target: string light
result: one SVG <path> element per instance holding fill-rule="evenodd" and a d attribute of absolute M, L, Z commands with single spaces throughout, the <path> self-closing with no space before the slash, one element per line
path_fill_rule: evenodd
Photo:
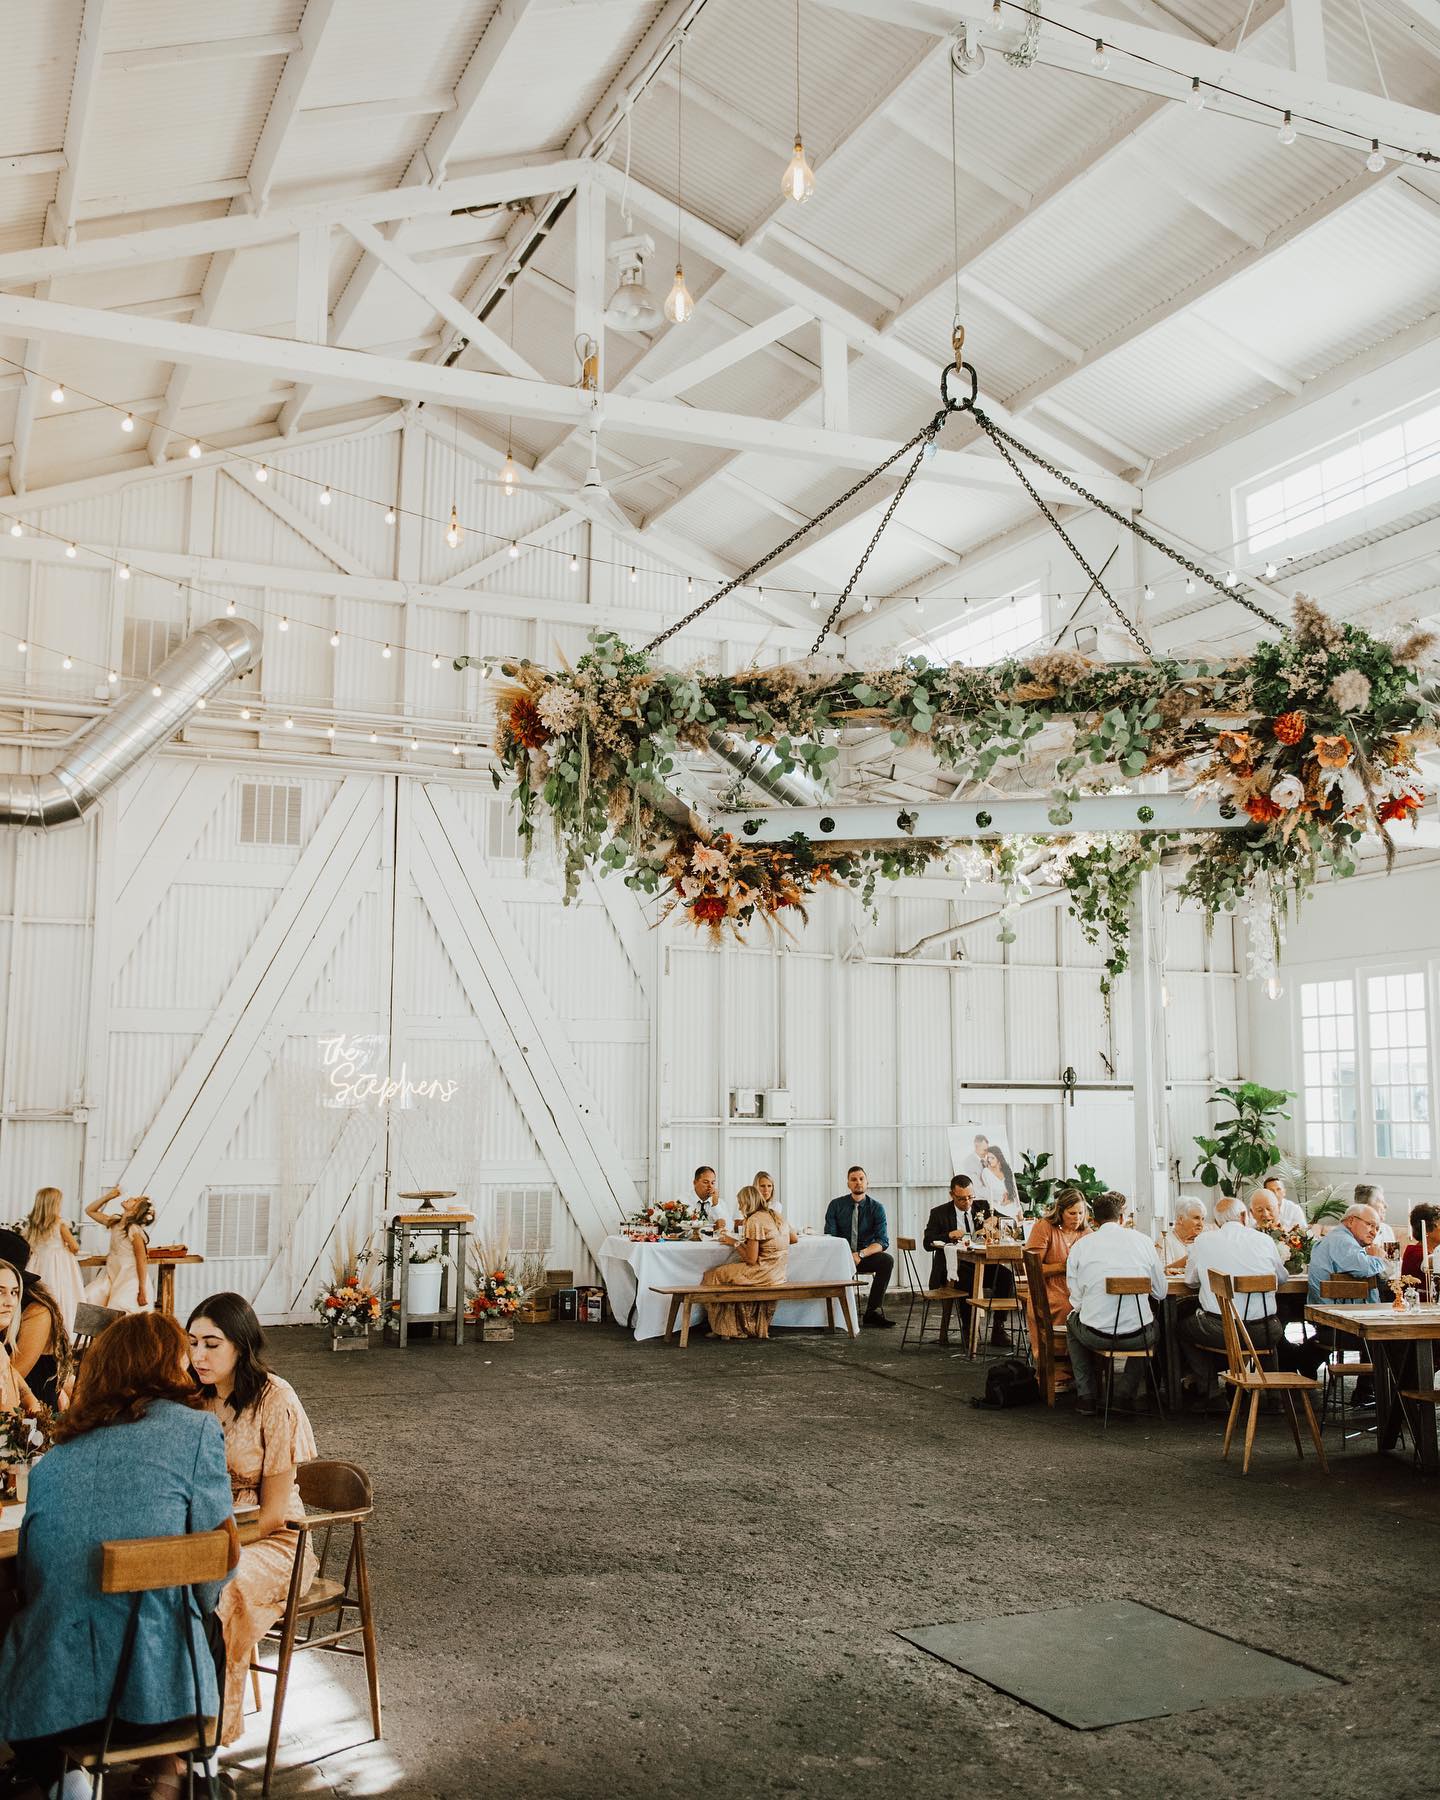
<path fill-rule="evenodd" d="M 284 721 L 284 728 L 290 730 L 294 730 L 294 721 L 293 717 L 287 716 Z"/>
<path fill-rule="evenodd" d="M 819 610 L 820 604 L 817 593 L 812 592 L 811 598 L 809 603 L 811 610 Z"/>
<path fill-rule="evenodd" d="M 263 484 L 267 482 L 269 478 L 269 474 L 267 466 L 263 463 L 256 466 L 254 473 L 254 478 L 257 483 Z"/>
<path fill-rule="evenodd" d="M 580 566 L 578 558 L 573 552 L 570 557 L 569 564 L 570 572 L 574 573 L 578 572 Z"/>
<path fill-rule="evenodd" d="M 122 562 L 116 571 L 118 580 L 127 581 L 131 579 L 131 572 L 128 564 Z"/>
<path fill-rule="evenodd" d="M 1284 112 L 1282 121 L 1278 131 L 1278 141 L 1283 145 L 1292 145 L 1296 139 L 1296 131 L 1292 119 L 1291 112 L 1287 108 Z"/>
<path fill-rule="evenodd" d="M 340 643 L 340 634 L 338 630 L 332 630 L 329 641 L 331 648 L 338 648 Z"/>
<path fill-rule="evenodd" d="M 1273 580 L 1277 573 L 1277 566 L 1273 560 L 1266 563 L 1264 572 L 1266 580 Z"/>
<path fill-rule="evenodd" d="M 1366 160 L 1366 168 L 1372 173 L 1378 174 L 1386 168 L 1386 159 L 1379 147 L 1378 139 L 1372 139 L 1370 152 Z"/>
<path fill-rule="evenodd" d="M 248 707 L 242 708 L 239 715 L 242 721 L 249 721 L 251 718 L 251 712 Z"/>
<path fill-rule="evenodd" d="M 462 746 L 457 742 L 451 744 L 451 751 L 453 755 L 458 756 L 462 755 Z"/>
<path fill-rule="evenodd" d="M 396 513 L 393 505 L 388 507 L 384 515 L 384 522 L 388 525 L 393 526 L 396 522 Z"/>
<path fill-rule="evenodd" d="M 1205 103 L 1205 96 L 1201 86 L 1200 78 L 1196 75 L 1192 80 L 1190 92 L 1187 98 L 1187 105 L 1196 112 L 1203 110 Z"/>
<path fill-rule="evenodd" d="M 17 519 L 12 521 L 10 528 L 10 534 L 12 537 L 19 538 L 23 536 L 24 528 L 20 520 Z"/>
<path fill-rule="evenodd" d="M 693 577 L 687 577 L 686 586 L 686 592 L 687 596 L 692 596 L 694 591 L 694 582 Z"/>
<path fill-rule="evenodd" d="M 119 679 L 118 672 L 112 669 L 108 673 L 107 680 L 112 685 L 117 684 Z"/>
<path fill-rule="evenodd" d="M 431 667 L 438 670 L 441 666 L 441 658 L 437 652 L 432 657 Z"/>
<path fill-rule="evenodd" d="M 288 632 L 290 628 L 290 623 L 287 616 L 282 616 L 278 622 L 277 629 L 281 632 Z"/>
<path fill-rule="evenodd" d="M 231 598 L 226 605 L 226 614 L 231 617 L 235 616 L 236 610 L 236 602 Z"/>
<path fill-rule="evenodd" d="M 1099 71 L 1103 71 L 1109 68 L 1109 58 L 1103 40 L 1096 37 L 1094 44 L 1094 49 L 1091 59 L 1092 67 Z"/>
<path fill-rule="evenodd" d="M 862 611 L 868 614 L 873 611 L 873 603 L 870 596 L 866 595 L 862 601 Z"/>
<path fill-rule="evenodd" d="M 326 727 L 325 734 L 327 738 L 333 740 L 336 734 L 334 725 Z"/>
<path fill-rule="evenodd" d="M 28 650 L 28 644 L 26 640 L 22 639 L 17 642 L 17 653 L 21 656 L 27 655 Z"/>
<path fill-rule="evenodd" d="M 512 539 L 508 549 L 508 555 L 512 560 L 518 559 L 520 552 L 518 541 Z"/>
<path fill-rule="evenodd" d="M 133 413 L 127 412 L 121 424 L 121 430 L 127 433 L 133 433 L 135 429 L 135 421 Z"/>
<path fill-rule="evenodd" d="M 73 669 L 73 660 L 68 654 L 62 658 L 62 668 L 67 671 Z"/>
<path fill-rule="evenodd" d="M 319 498 L 319 504 L 323 506 L 328 506 L 332 504 L 332 491 L 328 483 L 324 487 Z"/>
<path fill-rule="evenodd" d="M 63 405 L 66 398 L 65 390 L 62 384 L 57 383 L 53 388 L 50 395 L 51 402 L 56 405 Z"/>
<path fill-rule="evenodd" d="M 1155 590 L 1151 584 L 1145 583 L 1143 590 L 1143 599 L 1147 602 L 1152 602 L 1155 598 Z"/>
<path fill-rule="evenodd" d="M 71 542 L 66 545 L 65 553 L 66 557 L 70 559 L 76 558 L 78 551 L 78 547 L 75 542 Z"/>
<path fill-rule="evenodd" d="M 188 448 L 187 454 L 192 459 L 198 459 L 202 453 L 202 448 L 198 440 L 192 440 Z"/>
<path fill-rule="evenodd" d="M 372 745 L 378 743 L 378 734 L 373 731 L 369 735 L 369 741 Z"/>
<path fill-rule="evenodd" d="M 195 702 L 197 709 L 202 710 L 206 709 L 207 702 L 204 696 L 199 696 Z"/>
<path fill-rule="evenodd" d="M 152 697 L 158 698 L 162 696 L 163 690 L 159 684 L 153 684 L 151 689 Z"/>
<path fill-rule="evenodd" d="M 389 643 L 384 643 L 382 650 L 382 657 L 389 660 L 392 656 L 392 650 Z"/>
<path fill-rule="evenodd" d="M 412 752 L 419 749 L 419 741 L 417 737 L 412 736 L 410 743 L 410 748 Z"/>
<path fill-rule="evenodd" d="M 635 584 L 638 580 L 638 576 L 636 567 L 632 565 L 629 570 L 629 580 Z"/>
<path fill-rule="evenodd" d="M 1187 577 L 1184 590 L 1187 596 L 1193 596 L 1196 591 L 1196 583 L 1192 577 Z"/>

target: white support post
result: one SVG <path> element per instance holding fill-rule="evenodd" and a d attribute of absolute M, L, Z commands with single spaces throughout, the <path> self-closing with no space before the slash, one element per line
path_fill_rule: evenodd
<path fill-rule="evenodd" d="M 842 431 L 849 430 L 849 347 L 844 335 L 836 325 L 822 319 L 820 326 L 822 403 L 822 422 L 827 429 Z"/>
<path fill-rule="evenodd" d="M 1153 1237 L 1169 1218 L 1169 1196 L 1166 1095 L 1166 1049 L 1161 989 L 1163 974 L 1159 948 L 1163 889 L 1160 873 L 1154 869 L 1141 876 L 1131 920 L 1131 953 L 1127 975 L 1130 986 L 1132 1075 L 1134 1106 L 1134 1167 L 1136 1228 Z"/>
<path fill-rule="evenodd" d="M 1289 25 L 1292 55 L 1292 65 L 1297 76 L 1311 77 L 1323 83 L 1327 78 L 1327 67 L 1322 0 L 1289 0 L 1286 11 Z"/>

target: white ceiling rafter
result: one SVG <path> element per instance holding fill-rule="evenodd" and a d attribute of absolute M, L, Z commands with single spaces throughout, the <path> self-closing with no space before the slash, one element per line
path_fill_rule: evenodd
<path fill-rule="evenodd" d="M 304 91 L 339 0 L 307 0 L 299 26 L 300 48 L 288 56 L 251 159 L 247 177 L 253 209 L 263 211 L 268 204 L 276 170 L 289 133 L 300 113 Z"/>
<path fill-rule="evenodd" d="M 406 400 L 437 402 L 490 414 L 537 418 L 586 427 L 594 414 L 591 397 L 578 389 L 503 375 L 450 368 L 292 340 L 0 295 L 0 328 L 12 326 L 17 334 L 44 334 L 152 352 L 167 359 L 263 370 L 269 378 L 301 378 Z M 899 446 L 888 440 L 660 401 L 611 395 L 604 400 L 603 423 L 621 431 L 724 449 L 745 448 L 861 470 L 883 463 Z M 975 451 L 941 450 L 923 466 L 918 481 L 1007 491 L 1013 478 L 998 460 Z M 1088 477 L 1111 498 L 1126 502 L 1132 494 L 1127 484 Z M 1053 498 L 1064 498 L 1064 485 L 1037 472 L 1036 486 Z"/>

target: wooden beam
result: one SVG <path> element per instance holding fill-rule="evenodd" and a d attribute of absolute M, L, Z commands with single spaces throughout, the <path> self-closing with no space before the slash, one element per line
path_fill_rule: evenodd
<path fill-rule="evenodd" d="M 297 32 L 263 34 L 235 37 L 220 37 L 197 41 L 104 52 L 103 63 L 107 74 L 133 73 L 175 67 L 191 66 L 209 62 L 288 56 L 301 48 L 302 37 Z"/>
<path fill-rule="evenodd" d="M 250 161 L 247 178 L 253 207 L 259 212 L 267 208 L 276 170 L 287 136 L 300 111 L 304 88 L 312 71 L 325 34 L 335 12 L 337 0 L 307 0 L 298 28 L 302 46 L 288 57 Z"/>
<path fill-rule="evenodd" d="M 306 514 L 276 491 L 276 481 L 284 478 L 283 471 L 277 471 L 274 480 L 264 484 L 242 481 L 232 468 L 222 468 L 221 474 L 247 497 L 285 524 L 313 548 L 346 574 L 367 580 L 380 578 L 378 571 L 369 568 L 346 547 Z"/>
<path fill-rule="evenodd" d="M 649 382 L 643 390 L 646 397 L 656 399 L 673 397 L 736 365 L 770 344 L 809 323 L 810 315 L 803 307 L 789 306 Z"/>
<path fill-rule="evenodd" d="M 57 180 L 54 209 L 60 228 L 59 236 L 68 238 L 74 228 L 85 145 L 95 116 L 101 70 L 101 38 L 107 0 L 84 0 L 74 73 L 62 147 L 66 163 Z"/>

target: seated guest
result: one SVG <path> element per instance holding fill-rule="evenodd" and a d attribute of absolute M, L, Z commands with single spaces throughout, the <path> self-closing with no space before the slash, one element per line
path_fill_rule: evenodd
<path fill-rule="evenodd" d="M 759 1192 L 763 1202 L 778 1219 L 781 1215 L 781 1208 L 778 1200 L 775 1180 L 769 1172 L 761 1170 L 756 1173 L 751 1183 Z"/>
<path fill-rule="evenodd" d="M 41 1404 L 15 1367 L 12 1359 L 17 1340 L 23 1290 L 20 1272 L 8 1263 L 0 1262 L 0 1410 L 13 1412 L 22 1410 L 32 1416 L 41 1409 Z"/>
<path fill-rule="evenodd" d="M 1353 1192 L 1353 1205 L 1370 1207 L 1377 1218 L 1377 1228 L 1374 1244 L 1377 1249 L 1388 1254 L 1397 1243 L 1396 1233 L 1388 1222 L 1387 1205 L 1383 1189 L 1375 1184 L 1357 1183 Z"/>
<path fill-rule="evenodd" d="M 186 1365 L 185 1335 L 173 1318 L 144 1312 L 115 1322 L 94 1341 L 83 1362 L 71 1407 L 58 1424 L 55 1445 L 33 1466 L 17 1559 L 23 1604 L 0 1648 L 0 1735 L 9 1741 L 24 1774 L 44 1789 L 59 1778 L 63 1744 L 77 1732 L 96 1730 L 107 1715 L 132 1605 L 130 1594 L 102 1594 L 97 1579 L 103 1541 L 208 1532 L 232 1521 L 222 1432 L 203 1409 Z M 180 1627 L 182 1595 L 162 1590 L 143 1594 L 129 1674 L 121 1693 L 113 1742 L 134 1742 L 173 1722 L 181 1732 L 198 1708 L 214 1718 L 219 1702 L 215 1668 L 200 1616 Z M 182 1786 L 175 1757 L 142 1764 L 156 1795 L 179 1795 Z M 219 1584 L 193 1590 L 204 1613 L 215 1608 Z"/>
<path fill-rule="evenodd" d="M 1213 1270 L 1230 1276 L 1249 1275 L 1274 1276 L 1277 1286 L 1285 1274 L 1285 1256 L 1280 1246 L 1263 1232 L 1232 1216 L 1216 1231 L 1201 1233 L 1192 1243 L 1184 1275 L 1188 1285 L 1198 1291 L 1199 1305 L 1196 1311 L 1180 1321 L 1177 1335 L 1186 1367 L 1183 1385 L 1206 1395 L 1219 1366 L 1198 1347 L 1204 1345 L 1223 1352 L 1226 1346 L 1220 1304 L 1208 1278 Z M 1237 1294 L 1234 1305 L 1257 1350 L 1277 1348 L 1284 1340 L 1284 1327 L 1278 1315 L 1276 1292 Z"/>
<path fill-rule="evenodd" d="M 972 1207 L 975 1201 L 975 1192 L 971 1178 L 963 1174 L 954 1174 L 949 1183 L 949 1198 L 930 1211 L 923 1234 L 922 1247 L 932 1252 L 930 1286 L 937 1289 L 945 1286 L 949 1278 L 943 1248 L 946 1243 L 958 1243 L 979 1229 L 979 1225 L 990 1212 L 985 1206 L 980 1222 L 976 1220 Z"/>
<path fill-rule="evenodd" d="M 1249 1197 L 1247 1209 L 1249 1224 L 1255 1229 L 1265 1232 L 1279 1230 L 1279 1211 L 1278 1204 L 1270 1190 L 1263 1187 Z"/>
<path fill-rule="evenodd" d="M 1387 1277 L 1387 1262 L 1372 1253 L 1371 1247 L 1376 1241 L 1380 1223 L 1377 1213 L 1367 1204 L 1353 1203 L 1340 1223 L 1316 1244 L 1309 1263 L 1308 1300 L 1313 1305 L 1321 1303 L 1321 1283 L 1334 1278 L 1364 1280 L 1369 1286 L 1368 1300 L 1379 1299 L 1379 1283 Z"/>
<path fill-rule="evenodd" d="M 0 1261 L 12 1268 L 22 1287 L 18 1318 L 8 1319 L 3 1315 L 4 1302 L 0 1299 L 0 1335 L 4 1335 L 12 1321 L 16 1327 L 13 1347 L 7 1345 L 15 1373 L 24 1380 L 38 1402 L 52 1411 L 58 1411 L 72 1375 L 72 1353 L 59 1302 L 29 1268 L 29 1243 L 19 1232 L 0 1228 Z"/>
<path fill-rule="evenodd" d="M 771 1212 L 757 1186 L 751 1185 L 741 1190 L 738 1200 L 743 1222 L 739 1239 L 717 1232 L 717 1241 L 735 1247 L 740 1260 L 707 1269 L 701 1280 L 706 1287 L 769 1286 L 786 1282 L 789 1244 L 794 1234 Z M 770 1300 L 743 1304 L 725 1304 L 705 1307 L 707 1327 L 716 1338 L 767 1338 L 776 1303 Z"/>
<path fill-rule="evenodd" d="M 1071 1306 L 1066 1274 L 1068 1259 L 1074 1248 L 1088 1232 L 1084 1195 L 1073 1187 L 1061 1187 L 1048 1213 L 1033 1222 L 1025 1247 L 1040 1254 L 1052 1323 L 1057 1328 L 1063 1328 Z M 1040 1350 L 1035 1346 L 1037 1363 Z"/>
<path fill-rule="evenodd" d="M 236 1573 L 223 1592 L 217 1610 L 224 1637 L 226 1673 L 221 1743 L 230 1744 L 241 1735 L 247 1672 L 255 1646 L 284 1611 L 295 1561 L 297 1538 L 286 1529 L 287 1522 L 305 1517 L 296 1479 L 297 1466 L 316 1457 L 315 1440 L 306 1414 L 292 1387 L 267 1367 L 264 1334 L 250 1305 L 236 1293 L 212 1295 L 193 1311 L 188 1322 L 190 1361 L 206 1407 L 222 1426 L 230 1492 L 235 1506 L 259 1505 L 259 1537 L 242 1548 Z M 306 1539 L 302 1592 L 312 1583 L 319 1564 Z"/>
<path fill-rule="evenodd" d="M 716 1174 L 712 1167 L 703 1165 L 696 1169 L 691 1183 L 695 1200 L 703 1213 L 717 1226 L 727 1226 L 732 1222 L 734 1215 L 733 1209 L 718 1198 Z"/>
<path fill-rule="evenodd" d="M 1412 1208 L 1409 1217 L 1411 1240 L 1404 1248 L 1401 1265 L 1401 1274 L 1421 1280 L 1426 1273 L 1426 1258 L 1430 1257 L 1430 1273 L 1434 1270 L 1433 1256 L 1440 1242 L 1440 1207 L 1423 1203 Z"/>
<path fill-rule="evenodd" d="M 1217 1200 L 1215 1208 L 1215 1223 L 1218 1229 L 1231 1222 L 1249 1225 L 1248 1213 L 1242 1200 L 1237 1196 L 1227 1196 Z"/>
<path fill-rule="evenodd" d="M 1141 1233 L 1123 1228 L 1125 1197 L 1111 1190 L 1098 1195 L 1091 1206 L 1096 1229 L 1073 1246 L 1065 1268 L 1071 1310 L 1065 1322 L 1069 1353 L 1076 1384 L 1078 1413 L 1094 1415 L 1103 1364 L 1097 1351 L 1139 1349 L 1154 1345 L 1158 1332 L 1151 1300 L 1165 1300 L 1167 1283 L 1154 1245 Z M 1131 1409 L 1143 1371 L 1139 1358 L 1121 1364 L 1114 1375 L 1113 1402 L 1121 1410 Z M 1114 1296 L 1105 1292 L 1108 1278 L 1145 1276 L 1151 1284 L 1149 1294 Z"/>
<path fill-rule="evenodd" d="M 1159 1249 L 1167 1274 L 1183 1274 L 1193 1242 L 1208 1226 L 1207 1210 L 1204 1202 L 1193 1196 L 1179 1198 L 1176 1203 L 1174 1221 L 1165 1229 Z"/>
<path fill-rule="evenodd" d="M 1286 1231 L 1307 1227 L 1308 1221 L 1305 1212 L 1298 1203 L 1288 1198 L 1285 1183 L 1279 1175 L 1268 1175 L 1262 1184 L 1270 1193 L 1276 1203 L 1279 1227 Z"/>
<path fill-rule="evenodd" d="M 857 1273 L 872 1273 L 872 1282 L 862 1324 L 888 1330 L 895 1323 L 883 1315 L 882 1306 L 894 1267 L 893 1257 L 888 1253 L 888 1230 L 884 1206 L 868 1194 L 866 1173 L 860 1165 L 853 1165 L 847 1173 L 848 1194 L 832 1199 L 827 1209 L 824 1234 L 848 1240 Z"/>

